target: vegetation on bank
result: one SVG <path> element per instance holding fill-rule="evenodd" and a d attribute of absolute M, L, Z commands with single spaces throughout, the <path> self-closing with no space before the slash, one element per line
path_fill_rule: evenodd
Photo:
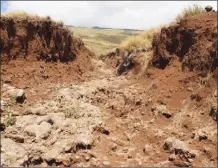
<path fill-rule="evenodd" d="M 177 15 L 177 17 L 175 19 L 176 22 L 179 22 L 184 19 L 188 17 L 200 14 L 206 12 L 204 8 L 199 5 L 195 4 L 191 6 L 188 6 L 186 9 L 185 7 L 181 14 Z"/>

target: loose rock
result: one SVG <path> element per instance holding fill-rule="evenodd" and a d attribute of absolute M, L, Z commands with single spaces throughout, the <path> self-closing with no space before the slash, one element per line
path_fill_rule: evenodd
<path fill-rule="evenodd" d="M 166 118 L 170 118 L 172 116 L 171 112 L 167 110 L 166 106 L 161 104 L 162 105 L 156 104 L 154 105 L 153 105 L 151 109 L 156 117 L 157 117 L 159 113 L 166 117 Z"/>
<path fill-rule="evenodd" d="M 9 165 L 13 167 L 17 167 L 22 166 L 25 161 L 26 150 L 22 147 L 12 140 L 8 138 L 2 138 L 1 141 L 1 163 L 3 163 L 3 166 L 6 165 L 8 166 Z"/>
<path fill-rule="evenodd" d="M 16 101 L 18 103 L 23 103 L 27 97 L 26 98 L 26 94 L 24 90 L 23 89 L 19 89 L 13 88 L 9 90 L 8 93 L 9 95 L 13 97 Z"/>
<path fill-rule="evenodd" d="M 15 141 L 16 142 L 20 143 L 24 143 L 24 137 L 21 135 L 8 134 L 4 134 L 5 139 L 6 138 L 9 138 Z"/>

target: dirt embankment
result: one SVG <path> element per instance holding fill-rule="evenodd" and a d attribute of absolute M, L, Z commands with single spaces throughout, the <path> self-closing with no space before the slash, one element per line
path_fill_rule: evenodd
<path fill-rule="evenodd" d="M 204 13 L 187 18 L 181 21 L 180 23 L 172 25 L 168 27 L 163 27 L 159 33 L 155 34 L 152 43 L 152 49 L 143 49 L 139 48 L 130 52 L 126 51 L 112 51 L 101 58 L 104 58 L 106 63 L 116 68 L 118 74 L 125 74 L 131 70 L 132 73 L 134 71 L 138 73 L 133 73 L 133 77 L 137 74 L 142 74 L 146 73 L 147 66 L 150 65 L 157 68 L 164 69 L 169 65 L 173 64 L 174 60 L 179 60 L 181 63 L 181 68 L 183 72 L 192 71 L 204 77 L 211 73 L 214 74 L 216 68 L 218 60 L 217 55 L 217 12 L 207 12 L 209 13 Z M 132 66 L 128 68 L 127 65 L 129 60 Z"/>
<path fill-rule="evenodd" d="M 0 46 L 2 53 L 2 62 L 4 63 L 12 59 L 24 58 L 26 59 L 32 57 L 38 59 L 45 59 L 48 61 L 54 61 L 59 60 L 63 62 L 70 61 L 76 58 L 79 51 L 83 50 L 83 51 L 87 50 L 81 40 L 72 36 L 72 32 L 70 31 L 61 24 L 50 20 L 50 19 L 33 20 L 21 19 L 22 20 L 3 17 L 1 20 L 0 25 L 1 35 Z"/>
<path fill-rule="evenodd" d="M 93 68 L 90 62 L 90 55 L 92 54 L 84 45 L 82 40 L 73 36 L 72 32 L 61 24 L 55 22 L 48 18 L 32 19 L 23 19 L 21 18 L 17 19 L 9 17 L 1 17 L 0 26 L 1 37 L 0 41 L 1 61 L 2 68 L 1 69 L 2 79 L 3 83 L 8 83 L 20 88 L 31 88 L 36 85 L 40 85 L 44 83 L 58 83 L 69 82 L 73 80 L 78 81 L 84 77 L 82 76 Z"/>
<path fill-rule="evenodd" d="M 176 55 L 180 60 L 182 62 L 182 66 L 183 70 L 187 67 L 190 71 L 200 72 L 201 75 L 206 76 L 209 72 L 213 72 L 216 68 L 218 60 L 216 56 L 217 50 L 217 12 L 208 12 L 210 13 L 205 13 L 187 18 L 180 22 L 179 24 L 171 26 L 167 28 L 162 28 L 160 34 L 155 35 L 153 42 L 153 46 L 154 56 L 152 62 L 154 66 L 164 69 Z"/>

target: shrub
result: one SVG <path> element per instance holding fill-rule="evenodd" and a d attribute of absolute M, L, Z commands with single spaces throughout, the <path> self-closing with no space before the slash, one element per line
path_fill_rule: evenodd
<path fill-rule="evenodd" d="M 182 11 L 182 13 L 177 16 L 175 20 L 177 21 L 175 22 L 179 22 L 184 19 L 188 17 L 200 14 L 206 12 L 205 9 L 200 6 L 201 5 L 194 4 L 193 6 L 189 6 Z"/>
<path fill-rule="evenodd" d="M 7 127 L 10 126 L 14 125 L 16 122 L 16 118 L 12 115 L 12 111 L 11 111 L 10 107 L 8 107 L 6 113 L 6 118 L 4 119 L 4 123 Z"/>

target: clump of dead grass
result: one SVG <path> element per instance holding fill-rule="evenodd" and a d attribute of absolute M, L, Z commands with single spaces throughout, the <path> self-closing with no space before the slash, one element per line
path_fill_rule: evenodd
<path fill-rule="evenodd" d="M 2 16 L 7 18 L 22 19 L 39 19 L 40 17 L 39 16 L 35 14 L 31 14 L 23 11 L 14 11 L 16 12 L 11 12 L 3 14 L 2 15 Z"/>
<path fill-rule="evenodd" d="M 10 12 L 2 14 L 2 17 L 9 18 L 17 19 L 21 19 L 24 20 L 22 19 L 31 20 L 42 20 L 40 19 L 53 20 L 49 17 L 51 16 L 42 17 L 36 14 L 30 13 L 28 13 L 24 11 L 13 11 L 15 12 Z"/>
<path fill-rule="evenodd" d="M 153 29 L 146 30 L 141 33 L 140 34 L 136 36 L 130 37 L 126 40 L 121 43 L 120 47 L 121 49 L 130 51 L 135 49 L 138 48 L 145 48 L 147 49 L 152 47 L 152 42 L 154 34 L 155 34 L 161 29 L 159 28 L 151 28 Z"/>
<path fill-rule="evenodd" d="M 188 17 L 200 14 L 206 12 L 204 8 L 199 5 L 195 4 L 191 6 L 189 6 L 186 8 L 184 8 L 184 9 L 181 14 L 180 14 L 175 18 L 176 22 L 179 22 L 184 19 Z"/>
<path fill-rule="evenodd" d="M 57 24 L 59 27 L 64 27 L 64 22 L 62 21 L 58 21 Z M 69 29 L 68 29 L 69 31 L 71 30 Z"/>

